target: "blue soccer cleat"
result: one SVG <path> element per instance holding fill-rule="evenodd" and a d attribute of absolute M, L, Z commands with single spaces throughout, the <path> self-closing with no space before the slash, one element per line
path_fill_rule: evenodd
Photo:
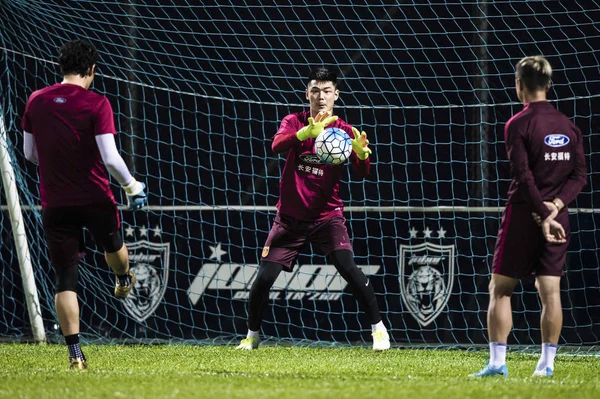
<path fill-rule="evenodd" d="M 540 370 L 535 370 L 532 376 L 535 377 L 552 377 L 553 375 L 553 369 L 549 367 L 545 367 L 544 369 Z"/>
<path fill-rule="evenodd" d="M 494 376 L 507 377 L 508 375 L 508 371 L 506 365 L 503 365 L 497 368 L 493 367 L 488 364 L 488 365 L 478 372 L 469 375 L 469 377 L 496 377 Z"/>

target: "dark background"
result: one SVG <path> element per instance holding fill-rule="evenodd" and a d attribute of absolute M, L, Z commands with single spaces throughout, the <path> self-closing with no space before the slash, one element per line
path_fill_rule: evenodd
<path fill-rule="evenodd" d="M 366 262 L 382 264 L 379 301 L 398 342 L 484 342 L 486 294 L 490 257 L 509 180 L 503 137 L 503 124 L 522 107 L 514 96 L 514 64 L 525 55 L 544 54 L 555 70 L 549 99 L 583 130 L 590 181 L 572 207 L 573 238 L 564 293 L 569 286 L 581 303 L 564 298 L 576 327 L 566 327 L 566 342 L 598 344 L 598 310 L 598 235 L 593 210 L 598 208 L 598 119 L 600 76 L 598 54 L 600 3 L 591 0 L 564 2 L 497 1 L 401 2 L 338 1 L 309 5 L 302 2 L 264 1 L 237 5 L 233 2 L 139 2 L 5 1 L 0 4 L 0 103 L 19 174 L 17 178 L 25 205 L 38 205 L 37 170 L 21 154 L 20 118 L 30 92 L 59 80 L 54 63 L 58 48 L 64 41 L 84 37 L 93 42 L 102 55 L 93 89 L 107 95 L 116 113 L 121 151 L 137 178 L 147 183 L 152 210 L 124 217 L 125 226 L 160 226 L 165 232 L 161 239 L 172 243 L 174 272 L 162 319 L 182 324 L 181 333 L 171 334 L 173 327 L 146 326 L 142 336 L 198 339 L 205 334 L 243 333 L 245 313 L 241 301 L 235 309 L 225 293 L 204 299 L 201 307 L 190 309 L 184 297 L 189 281 L 209 256 L 208 245 L 227 243 L 233 262 L 256 263 L 273 215 L 273 211 L 175 211 L 173 206 L 275 206 L 283 160 L 270 151 L 271 139 L 284 115 L 306 108 L 304 96 L 306 77 L 312 67 L 325 64 L 339 69 L 342 94 L 335 110 L 344 119 L 367 132 L 374 152 L 372 174 L 364 181 L 352 180 L 350 172 L 342 184 L 342 196 L 353 211 L 348 213 L 357 256 Z M 398 302 L 398 244 L 410 242 L 408 230 L 415 225 L 422 230 L 429 223 L 449 230 L 443 244 L 456 244 L 460 283 L 456 283 L 449 313 L 430 326 L 446 336 L 425 336 Z M 26 335 L 27 317 L 22 314 L 22 297 L 7 212 L 0 213 L 3 287 L 0 335 Z M 347 293 L 343 310 L 319 309 L 331 325 L 288 331 L 264 331 L 274 335 L 326 340 L 330 330 L 341 332 L 332 339 L 344 341 L 363 338 L 346 332 L 358 329 L 355 305 Z M 119 305 L 104 297 L 112 282 L 100 259 L 88 258 L 89 281 L 82 292 L 90 306 L 83 314 L 105 315 L 98 303 L 118 311 L 111 322 L 137 337 Z M 47 320 L 53 325 L 51 278 L 37 211 L 24 214 Z M 516 338 L 524 344 L 536 339 L 537 302 L 530 284 L 522 286 L 523 335 Z M 311 324 L 315 313 L 302 316 L 310 304 L 279 304 L 275 327 Z M 470 206 L 469 210 L 421 213 L 417 207 Z M 412 207 L 394 212 L 386 208 L 360 210 L 364 207 Z M 319 254 L 301 259 L 301 263 L 319 262 Z M 92 338 L 98 323 L 89 318 L 89 333 Z M 295 322 L 277 319 L 296 316 Z"/>

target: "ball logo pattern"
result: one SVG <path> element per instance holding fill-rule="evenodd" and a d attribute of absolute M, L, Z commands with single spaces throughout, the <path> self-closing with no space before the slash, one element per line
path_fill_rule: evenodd
<path fill-rule="evenodd" d="M 351 140 L 347 133 L 343 130 L 338 128 L 327 128 L 315 139 L 315 152 L 322 162 L 329 164 L 338 165 L 343 163 L 351 156 L 352 146 Z"/>

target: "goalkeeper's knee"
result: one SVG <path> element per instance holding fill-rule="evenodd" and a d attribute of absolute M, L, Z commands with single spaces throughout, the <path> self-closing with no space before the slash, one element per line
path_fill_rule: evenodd
<path fill-rule="evenodd" d="M 78 264 L 76 263 L 72 265 L 67 267 L 55 266 L 55 292 L 58 293 L 65 291 L 72 291 L 77 292 L 78 282 Z"/>

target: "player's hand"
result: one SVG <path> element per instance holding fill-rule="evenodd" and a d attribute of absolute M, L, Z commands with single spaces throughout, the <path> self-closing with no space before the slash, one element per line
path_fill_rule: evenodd
<path fill-rule="evenodd" d="M 549 220 L 554 220 L 557 215 L 558 215 L 559 211 L 557 207 L 553 202 L 545 201 L 544 200 L 544 204 L 551 212 L 551 213 L 547 218 L 546 220 L 551 219 Z"/>
<path fill-rule="evenodd" d="M 325 128 L 330 124 L 334 122 L 339 118 L 335 115 L 332 116 L 331 112 L 320 111 L 315 118 L 309 117 L 308 119 L 309 125 L 303 128 L 296 133 L 296 135 L 301 142 L 309 138 L 315 138 L 322 133 Z"/>
<path fill-rule="evenodd" d="M 541 224 L 543 235 L 547 242 L 557 244 L 561 244 L 566 242 L 566 234 L 562 225 L 555 220 L 551 220 L 545 219 Z"/>
<path fill-rule="evenodd" d="M 145 192 L 145 184 L 135 180 L 127 186 L 122 186 L 127 196 L 128 204 L 129 209 L 133 211 L 138 210 L 142 208 L 148 204 L 148 199 Z"/>
<path fill-rule="evenodd" d="M 367 159 L 372 152 L 368 147 L 369 142 L 364 131 L 362 133 L 357 129 L 353 127 L 352 131 L 354 135 L 354 139 L 351 139 L 352 147 L 353 150 L 357 155 L 359 159 L 363 160 Z"/>
<path fill-rule="evenodd" d="M 556 205 L 552 202 L 544 201 L 544 204 L 551 212 L 547 219 L 550 220 L 554 220 L 556 216 L 557 216 L 559 211 Z M 538 224 L 536 225 L 541 226 L 542 220 L 540 216 L 536 213 L 532 213 L 533 220 Z"/>

